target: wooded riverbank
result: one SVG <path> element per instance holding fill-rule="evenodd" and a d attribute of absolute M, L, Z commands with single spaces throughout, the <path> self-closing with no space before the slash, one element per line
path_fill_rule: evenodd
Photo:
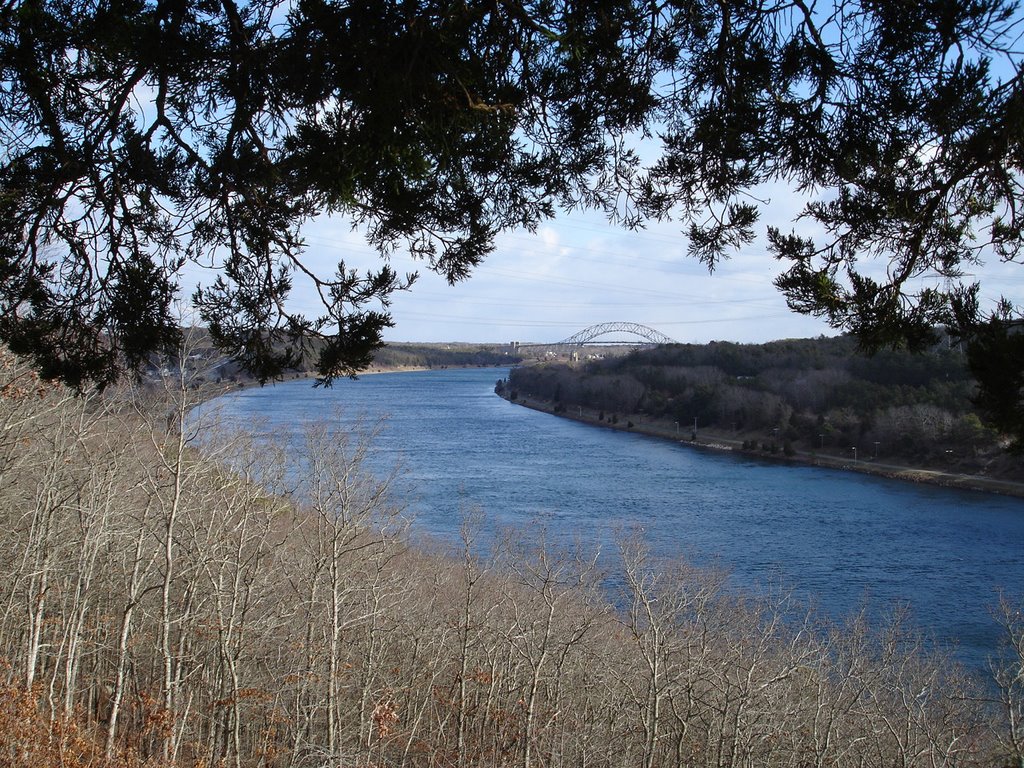
<path fill-rule="evenodd" d="M 595 410 L 578 406 L 574 409 L 556 409 L 556 404 L 520 394 L 514 399 L 506 392 L 499 394 L 510 402 L 555 416 L 589 424 L 596 427 L 640 434 L 659 439 L 668 440 L 697 449 L 735 453 L 759 460 L 786 463 L 796 463 L 875 475 L 917 483 L 921 482 L 958 489 L 993 493 L 1024 498 L 1024 483 L 926 468 L 903 466 L 867 459 L 862 460 L 822 453 L 795 451 L 788 454 L 780 450 L 744 449 L 744 440 L 712 429 L 698 429 L 696 436 L 689 430 L 670 422 L 635 415 L 619 419 L 614 423 Z"/>
<path fill-rule="evenodd" d="M 769 459 L 789 460 L 952 486 L 1021 495 L 1024 466 L 1012 450 L 1012 435 L 1001 435 L 985 420 L 986 414 L 976 403 L 977 386 L 958 347 L 944 344 L 918 354 L 890 350 L 870 356 L 859 355 L 855 340 L 847 337 L 788 340 L 757 345 L 715 342 L 705 345 L 664 345 L 614 357 L 595 357 L 580 361 L 552 361 L 511 369 L 507 385 L 508 399 L 532 399 L 558 415 L 576 416 L 601 425 L 627 428 L 705 445 L 720 446 Z"/>

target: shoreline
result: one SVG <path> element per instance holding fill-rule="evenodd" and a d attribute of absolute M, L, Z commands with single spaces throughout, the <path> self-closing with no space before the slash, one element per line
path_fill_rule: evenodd
<path fill-rule="evenodd" d="M 696 440 L 685 439 L 686 430 L 662 421 L 633 416 L 637 421 L 632 427 L 628 427 L 629 417 L 617 424 L 600 420 L 596 411 L 577 406 L 577 412 L 554 413 L 552 403 L 521 395 L 515 401 L 502 394 L 498 396 L 510 403 L 560 418 L 564 418 L 600 428 L 640 434 L 648 437 L 669 441 L 698 450 L 726 453 L 767 462 L 808 466 L 855 472 L 907 482 L 921 483 L 960 490 L 996 494 L 1024 499 L 1024 483 L 926 468 L 892 464 L 865 459 L 855 461 L 848 457 L 815 452 L 797 451 L 791 455 L 742 449 L 743 441 L 713 430 L 699 429 Z M 427 365 L 391 368 L 375 368 L 360 372 L 357 376 L 441 370 Z M 228 392 L 264 385 L 254 380 L 240 381 L 203 399 L 213 399 Z M 297 380 L 308 380 L 314 378 L 314 374 L 304 373 L 268 385 Z M 444 366 L 456 368 L 491 367 L 487 366 Z"/>
<path fill-rule="evenodd" d="M 286 376 L 278 380 L 272 380 L 262 384 L 253 378 L 238 379 L 234 381 L 206 382 L 205 386 L 216 390 L 203 397 L 203 401 L 214 399 L 228 393 L 254 388 L 270 387 L 295 381 L 308 381 L 316 378 L 316 374 L 312 372 L 293 372 L 290 376 Z M 488 368 L 503 369 L 508 366 L 444 365 L 446 366 L 410 366 L 388 367 L 374 367 L 357 373 L 356 379 L 366 376 L 382 374 L 421 372 L 450 369 Z"/>
<path fill-rule="evenodd" d="M 776 463 L 809 466 L 855 472 L 907 482 L 922 483 L 960 490 L 996 494 L 1024 499 L 1024 483 L 939 470 L 878 462 L 872 459 L 853 460 L 849 458 L 822 453 L 797 451 L 790 455 L 742 449 L 743 441 L 711 430 L 698 430 L 696 440 L 683 437 L 690 430 L 658 420 L 649 419 L 642 421 L 634 414 L 631 418 L 638 420 L 630 428 L 628 416 L 619 423 L 600 420 L 593 410 L 577 406 L 575 413 L 571 410 L 554 413 L 552 403 L 520 395 L 515 401 L 500 393 L 501 398 L 512 404 L 528 408 L 559 418 L 564 418 L 596 427 L 638 434 L 672 442 L 698 450 L 728 453 L 741 457 Z"/>

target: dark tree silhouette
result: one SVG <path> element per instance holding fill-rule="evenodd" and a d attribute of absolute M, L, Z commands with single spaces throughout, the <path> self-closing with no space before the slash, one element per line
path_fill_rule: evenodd
<path fill-rule="evenodd" d="M 216 342 L 265 380 L 315 347 L 319 374 L 326 380 L 360 370 L 380 344 L 390 296 L 413 281 L 385 266 L 361 275 L 339 264 L 334 275 L 315 274 L 303 260 L 302 223 L 326 211 L 360 224 L 383 255 L 404 247 L 453 282 L 463 278 L 492 249 L 495 233 L 514 226 L 533 227 L 560 206 L 612 205 L 613 178 L 601 176 L 626 160 L 617 154 L 617 136 L 640 127 L 651 105 L 650 11 L 623 3 L 597 3 L 568 8 L 539 5 L 304 1 L 287 6 L 273 2 L 78 2 L 30 0 L 0 7 L 0 130 L 1 316 L 0 335 L 14 350 L 32 355 L 45 374 L 79 386 L 108 382 L 178 336 L 172 305 L 182 269 L 188 261 L 215 267 L 216 276 L 192 297 Z M 285 302 L 296 278 L 312 282 L 324 306 L 320 317 L 292 313 Z"/>
<path fill-rule="evenodd" d="M 264 380 L 311 353 L 323 381 L 364 368 L 390 322 L 388 300 L 415 277 L 396 275 L 386 255 L 404 248 L 453 282 L 467 277 L 504 229 L 535 226 L 559 210 L 594 206 L 628 227 L 654 216 L 680 220 L 691 254 L 711 267 L 757 235 L 759 183 L 784 182 L 809 196 L 804 216 L 820 225 L 821 242 L 769 228 L 769 246 L 789 267 L 777 282 L 792 308 L 856 333 L 866 347 L 924 346 L 976 289 L 965 276 L 982 257 L 1017 258 L 1021 239 L 1022 101 L 1017 6 L 1004 0 L 948 0 L 762 4 L 741 0 L 713 3 L 500 1 L 473 4 L 304 0 L 296 3 L 164 0 L 15 0 L 0 7 L 0 275 L 0 339 L 34 358 L 42 372 L 79 386 L 108 382 L 178 336 L 172 307 L 186 263 L 212 266 L 216 276 L 191 297 L 217 343 Z M 315 273 L 304 257 L 302 225 L 326 212 L 360 225 L 386 261 L 375 271 Z M 295 281 L 311 282 L 323 303 L 322 313 L 306 317 L 286 303 Z M 646 168 L 637 157 L 635 141 L 660 141 L 661 155 Z M 986 318 L 959 314 L 965 334 Z"/>

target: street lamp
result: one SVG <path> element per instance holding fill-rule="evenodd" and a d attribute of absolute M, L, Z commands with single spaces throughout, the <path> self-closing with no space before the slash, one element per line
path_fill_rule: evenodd
<path fill-rule="evenodd" d="M 878 448 L 880 441 L 874 441 L 874 451 L 873 458 L 877 460 L 877 454 Z"/>
<path fill-rule="evenodd" d="M 857 461 L 857 447 L 852 445 L 851 449 L 853 452 L 854 461 Z"/>

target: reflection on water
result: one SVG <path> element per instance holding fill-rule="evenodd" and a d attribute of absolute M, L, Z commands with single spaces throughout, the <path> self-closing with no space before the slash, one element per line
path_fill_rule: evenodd
<path fill-rule="evenodd" d="M 279 442 L 299 440 L 304 423 L 326 420 L 342 429 L 388 417 L 373 452 L 373 466 L 381 473 L 401 464 L 396 486 L 415 514 L 415 531 L 447 541 L 457 537 L 462 514 L 470 505 L 483 508 L 493 529 L 544 524 L 551 536 L 580 539 L 609 553 L 622 529 L 641 529 L 654 552 L 728 567 L 738 587 L 755 591 L 780 580 L 833 617 L 843 618 L 867 604 L 875 615 L 909 604 L 914 620 L 941 644 L 955 646 L 958 657 L 980 668 L 997 645 L 997 629 L 990 614 L 1001 592 L 1024 599 L 1024 500 L 950 490 L 822 469 L 770 464 L 575 423 L 507 403 L 493 394 L 494 381 L 507 375 L 504 370 L 478 369 L 376 375 L 337 382 L 332 390 L 313 389 L 307 380 L 239 391 L 217 400 L 226 420 L 246 426 L 259 423 L 269 438 Z"/>

